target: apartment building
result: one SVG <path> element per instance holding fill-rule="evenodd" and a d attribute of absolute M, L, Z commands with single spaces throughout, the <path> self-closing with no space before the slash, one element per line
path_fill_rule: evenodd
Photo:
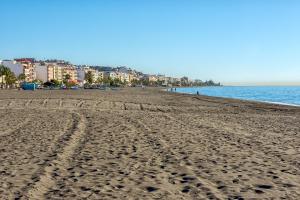
<path fill-rule="evenodd" d="M 149 81 L 150 82 L 157 82 L 158 81 L 158 77 L 155 75 L 146 75 L 144 78 L 144 79 Z"/>
<path fill-rule="evenodd" d="M 90 68 L 86 70 L 85 69 L 85 74 L 89 72 L 92 74 L 93 78 L 93 82 L 97 82 L 97 80 L 105 78 L 104 77 L 104 73 L 103 72 L 99 72 L 99 71 L 95 69 Z"/>
<path fill-rule="evenodd" d="M 92 73 L 93 78 L 93 82 L 97 82 L 97 80 L 105 78 L 104 77 L 104 72 L 100 71 L 97 70 L 92 68 L 86 67 L 78 67 L 77 70 L 77 78 L 78 82 L 86 83 L 85 82 L 86 74 L 90 72 L 91 73 Z"/>
<path fill-rule="evenodd" d="M 129 75 L 129 81 L 130 83 L 135 80 L 140 80 L 140 78 L 137 74 L 131 73 Z"/>
<path fill-rule="evenodd" d="M 103 73 L 103 77 L 106 78 L 114 79 L 118 78 L 118 76 L 116 72 L 112 71 L 104 71 Z"/>
<path fill-rule="evenodd" d="M 15 76 L 19 76 L 21 74 L 25 74 L 25 81 L 30 82 L 36 79 L 35 66 L 34 59 L 28 58 L 21 58 L 23 59 L 8 60 L 4 60 L 2 61 L 2 65 L 9 68 L 15 75 Z"/>
<path fill-rule="evenodd" d="M 34 81 L 36 78 L 35 66 L 34 59 L 30 58 L 23 58 L 19 59 L 15 59 L 16 62 L 21 64 L 23 67 L 23 74 L 24 72 L 26 79 L 25 77 L 25 81 L 30 82 Z M 16 76 L 18 76 L 17 74 Z"/>
<path fill-rule="evenodd" d="M 123 82 L 129 83 L 130 81 L 130 77 L 128 73 L 118 72 L 117 74 L 117 78 L 121 80 Z"/>
<path fill-rule="evenodd" d="M 66 65 L 68 66 L 61 66 L 62 81 L 63 80 L 64 80 L 67 74 L 68 75 L 70 76 L 70 80 L 68 81 L 77 82 L 77 71 L 75 67 L 71 65 Z"/>
<path fill-rule="evenodd" d="M 53 64 L 51 64 L 47 66 L 47 77 L 48 81 L 55 80 L 62 82 L 64 78 L 63 75 L 63 73 L 62 66 L 60 66 Z"/>
<path fill-rule="evenodd" d="M 54 63 L 45 63 L 41 64 L 39 62 L 36 66 L 36 78 L 44 82 L 55 80 L 62 82 L 65 78 L 67 74 L 70 75 L 70 81 L 77 82 L 78 78 L 77 72 L 76 68 L 71 65 L 62 65 Z"/>

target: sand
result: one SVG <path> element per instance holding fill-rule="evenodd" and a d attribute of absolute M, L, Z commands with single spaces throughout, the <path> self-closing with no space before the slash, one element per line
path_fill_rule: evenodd
<path fill-rule="evenodd" d="M 300 108 L 285 106 L 226 99 L 170 93 L 153 89 L 134 88 L 115 91 L 83 90 L 73 91 L 0 91 L 0 199 L 207 199 L 300 199 Z"/>

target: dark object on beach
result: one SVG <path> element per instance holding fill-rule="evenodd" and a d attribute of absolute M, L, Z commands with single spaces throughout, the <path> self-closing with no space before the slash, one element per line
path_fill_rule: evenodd
<path fill-rule="evenodd" d="M 197 95 L 199 95 L 199 91 L 197 91 Z"/>
<path fill-rule="evenodd" d="M 274 187 L 272 185 L 268 185 L 260 184 L 255 186 L 261 189 L 271 189 Z"/>
<path fill-rule="evenodd" d="M 147 186 L 149 187 L 146 187 L 146 190 L 149 192 L 153 192 L 159 189 L 151 186 Z"/>
<path fill-rule="evenodd" d="M 190 187 L 189 186 L 185 186 L 182 190 L 181 192 L 184 193 L 188 193 L 190 191 Z"/>
<path fill-rule="evenodd" d="M 25 90 L 33 90 L 33 91 L 37 89 L 38 85 L 35 83 L 23 83 L 21 86 L 22 89 Z"/>
<path fill-rule="evenodd" d="M 255 191 L 254 189 L 255 193 L 260 194 L 265 193 L 261 190 L 255 189 Z"/>

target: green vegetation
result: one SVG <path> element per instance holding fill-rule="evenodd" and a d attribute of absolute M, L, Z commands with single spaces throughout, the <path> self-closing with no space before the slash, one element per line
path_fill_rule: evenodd
<path fill-rule="evenodd" d="M 71 76 L 68 74 L 67 73 L 64 77 L 63 82 L 66 87 L 66 88 L 70 88 L 77 85 L 76 84 L 76 83 L 72 81 L 71 80 Z"/>
<path fill-rule="evenodd" d="M 6 86 L 4 87 L 11 86 L 17 81 L 17 79 L 14 73 L 8 68 L 2 65 L 0 65 L 0 75 L 2 79 L 2 85 Z"/>
<path fill-rule="evenodd" d="M 53 86 L 57 87 L 61 86 L 61 82 L 57 80 L 52 80 L 50 81 L 53 85 Z"/>
<path fill-rule="evenodd" d="M 122 81 L 118 78 L 113 79 L 109 77 L 104 77 L 106 78 L 101 79 L 103 78 L 98 78 L 95 83 L 99 84 L 110 85 L 108 86 L 118 87 L 126 85 L 126 84 L 127 83 Z M 88 84 L 92 84 L 91 83 L 87 81 Z"/>
<path fill-rule="evenodd" d="M 87 71 L 89 72 L 85 73 L 85 80 L 88 82 L 86 83 L 92 84 L 94 79 L 94 77 L 91 71 Z"/>
<path fill-rule="evenodd" d="M 17 78 L 19 82 L 24 82 L 26 79 L 26 75 L 23 73 L 19 75 L 18 78 Z"/>
<path fill-rule="evenodd" d="M 63 83 L 65 84 L 68 83 L 71 78 L 72 77 L 68 74 L 66 74 L 63 79 Z"/>

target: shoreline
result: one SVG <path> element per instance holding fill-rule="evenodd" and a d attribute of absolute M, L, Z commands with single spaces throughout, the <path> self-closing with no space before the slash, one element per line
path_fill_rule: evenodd
<path fill-rule="evenodd" d="M 173 91 L 167 91 L 171 88 L 169 88 L 165 90 L 166 92 L 175 93 L 185 94 L 192 95 L 201 96 L 205 96 L 214 98 L 218 98 L 229 99 L 236 100 L 247 101 L 261 103 L 273 104 L 280 105 L 296 107 L 300 107 L 300 104 L 287 103 L 283 102 L 270 101 L 258 100 L 242 98 L 227 97 L 217 96 L 213 96 L 200 93 L 200 95 L 198 95 L 194 93 L 183 92 Z M 206 87 L 223 87 L 221 86 L 203 86 Z M 186 88 L 194 88 L 192 87 L 183 87 Z M 235 86 L 228 86 L 231 87 L 235 87 Z M 248 86 L 242 86 L 244 87 L 248 87 Z M 237 86 L 236 87 L 240 87 L 241 86 Z M 249 87 L 253 87 L 254 86 L 250 86 Z M 265 87 L 264 85 L 263 87 Z"/>

